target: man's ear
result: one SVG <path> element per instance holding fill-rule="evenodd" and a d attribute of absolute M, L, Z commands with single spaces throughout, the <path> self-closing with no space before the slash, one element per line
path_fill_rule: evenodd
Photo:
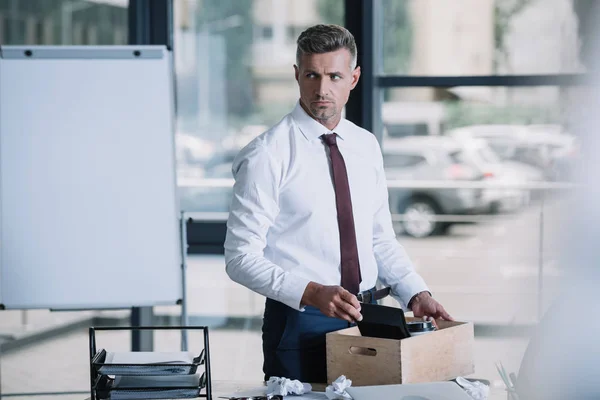
<path fill-rule="evenodd" d="M 296 81 L 298 81 L 299 75 L 299 69 L 297 65 L 294 65 L 295 77 Z"/>
<path fill-rule="evenodd" d="M 361 69 L 358 65 L 352 72 L 351 77 L 352 78 L 351 85 L 351 89 L 354 89 L 356 86 L 359 80 L 361 73 Z"/>

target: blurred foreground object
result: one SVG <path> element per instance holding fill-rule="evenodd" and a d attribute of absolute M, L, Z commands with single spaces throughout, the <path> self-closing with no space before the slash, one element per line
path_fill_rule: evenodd
<path fill-rule="evenodd" d="M 579 1 L 576 6 L 586 5 L 587 9 L 581 22 L 584 32 L 583 50 L 591 81 L 581 92 L 581 96 L 571 107 L 573 115 L 578 122 L 573 131 L 581 140 L 581 161 L 575 179 L 582 186 L 573 193 L 564 209 L 561 227 L 563 248 L 560 265 L 566 272 L 561 292 L 540 322 L 538 327 L 530 342 L 523 359 L 516 387 L 522 400 L 587 399 L 600 399 L 600 346 L 597 341 L 600 336 L 600 298 L 596 292 L 600 278 L 598 237 L 600 237 L 600 182 L 595 175 L 600 168 L 600 137 L 597 130 L 600 125 L 600 93 L 596 87 L 600 82 L 600 41 L 597 21 L 600 14 L 600 4 L 595 1 Z"/>

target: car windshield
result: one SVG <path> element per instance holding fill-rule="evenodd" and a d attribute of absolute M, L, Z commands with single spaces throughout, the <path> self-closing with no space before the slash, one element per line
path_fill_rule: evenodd
<path fill-rule="evenodd" d="M 388 136 L 396 138 L 411 136 L 428 136 L 429 132 L 427 124 L 389 124 L 385 127 L 387 127 Z"/>
<path fill-rule="evenodd" d="M 490 141 L 490 146 L 493 150 L 500 160 L 504 160 L 509 159 L 514 155 L 515 151 L 515 144 L 501 141 Z"/>
<path fill-rule="evenodd" d="M 489 147 L 483 147 L 478 150 L 478 154 L 484 162 L 493 164 L 502 162 L 501 161 L 501 160 L 497 153 L 496 153 Z"/>
<path fill-rule="evenodd" d="M 455 151 L 451 153 L 450 152 L 449 156 L 452 162 L 455 163 L 461 164 L 465 164 L 469 161 L 468 160 L 466 153 L 462 151 Z"/>
<path fill-rule="evenodd" d="M 423 156 L 406 154 L 384 154 L 384 168 L 403 168 L 413 166 L 418 164 L 425 160 Z"/>

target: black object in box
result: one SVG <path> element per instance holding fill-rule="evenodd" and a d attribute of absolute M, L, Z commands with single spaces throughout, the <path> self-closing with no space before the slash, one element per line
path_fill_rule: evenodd
<path fill-rule="evenodd" d="M 361 313 L 364 319 L 356 324 L 359 329 L 362 336 L 390 339 L 400 340 L 411 336 L 406 322 L 403 309 L 391 307 L 381 305 L 364 303 L 366 304 L 361 304 Z"/>

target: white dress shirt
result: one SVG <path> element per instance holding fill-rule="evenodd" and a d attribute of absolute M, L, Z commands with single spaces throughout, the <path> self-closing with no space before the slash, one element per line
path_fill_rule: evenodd
<path fill-rule="evenodd" d="M 298 103 L 293 111 L 272 128 L 249 143 L 235 158 L 232 169 L 235 181 L 225 243 L 226 270 L 231 279 L 258 293 L 283 303 L 295 309 L 302 310 L 301 299 L 310 280 L 325 285 L 341 285 L 340 245 L 335 195 L 327 146 L 322 142 L 321 135 L 334 132 L 338 135 L 338 146 L 344 158 L 348 173 L 362 279 L 360 291 L 375 287 L 378 277 L 383 284 L 392 288 L 392 294 L 405 309 L 412 296 L 428 289 L 421 276 L 416 273 L 408 256 L 396 239 L 389 210 L 387 186 L 380 147 L 375 137 L 369 132 L 344 119 L 331 132 L 308 115 Z"/>

